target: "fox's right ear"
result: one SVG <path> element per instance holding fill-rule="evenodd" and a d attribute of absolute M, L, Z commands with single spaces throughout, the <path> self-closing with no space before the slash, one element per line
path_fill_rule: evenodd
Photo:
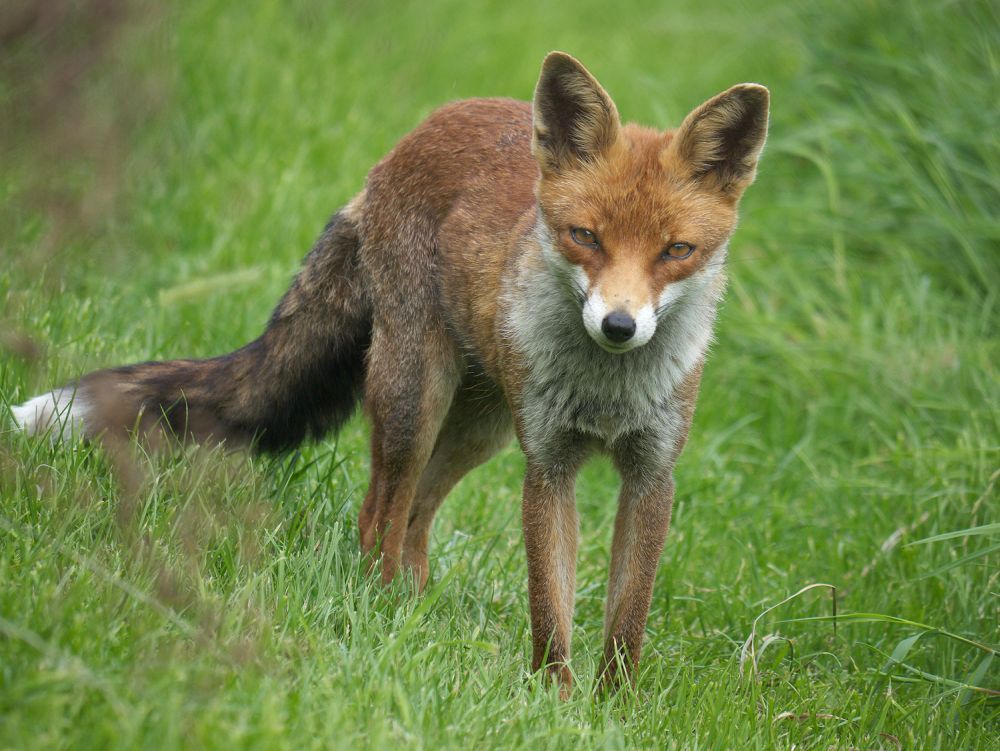
<path fill-rule="evenodd" d="M 544 60 L 533 100 L 533 137 L 532 150 L 544 174 L 591 161 L 611 146 L 617 138 L 620 125 L 616 107 L 606 92 L 592 75 L 574 57 L 562 52 L 551 52 Z"/>

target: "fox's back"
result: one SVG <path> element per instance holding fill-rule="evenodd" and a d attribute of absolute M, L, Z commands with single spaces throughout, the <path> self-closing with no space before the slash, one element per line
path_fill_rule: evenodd
<path fill-rule="evenodd" d="M 531 154 L 531 111 L 529 103 L 506 98 L 481 98 L 457 101 L 438 108 L 403 139 L 371 170 L 366 194 L 366 209 L 379 214 L 389 209 L 401 209 L 423 213 L 440 227 L 459 201 L 466 201 L 480 190 L 484 204 L 495 208 L 497 221 L 521 212 L 534 202 L 532 191 L 538 171 Z M 385 220 L 400 221 L 399 215 Z"/>
<path fill-rule="evenodd" d="M 431 289 L 408 288 L 406 295 L 435 295 L 450 330 L 462 348 L 471 352 L 489 367 L 496 358 L 494 336 L 497 305 L 504 272 L 519 247 L 518 238 L 528 231 L 534 217 L 537 164 L 531 153 L 532 121 L 530 103 L 500 98 L 463 100 L 441 107 L 409 134 L 371 171 L 365 193 L 362 226 L 368 249 L 365 262 L 375 275 L 403 270 L 405 278 L 425 284 L 430 269 L 435 284 Z M 434 243 L 423 242 L 430 235 Z"/>

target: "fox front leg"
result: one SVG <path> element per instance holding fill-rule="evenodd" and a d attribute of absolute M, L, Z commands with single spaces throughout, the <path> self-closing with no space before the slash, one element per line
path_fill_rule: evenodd
<path fill-rule="evenodd" d="M 670 468 L 652 469 L 625 459 L 619 454 L 615 459 L 623 478 L 612 541 L 612 555 L 605 618 L 604 654 L 598 675 L 600 689 L 614 688 L 625 679 L 633 682 L 639 662 L 657 568 L 669 527 L 674 493 L 674 485 Z"/>
<path fill-rule="evenodd" d="M 568 666 L 574 605 L 578 522 L 574 491 L 577 465 L 555 469 L 531 464 L 530 459 L 524 485 L 522 515 L 529 581 L 529 596 L 533 646 L 532 669 L 536 671 L 545 670 L 560 684 L 560 695 L 567 699 L 572 685 L 572 675 Z"/>

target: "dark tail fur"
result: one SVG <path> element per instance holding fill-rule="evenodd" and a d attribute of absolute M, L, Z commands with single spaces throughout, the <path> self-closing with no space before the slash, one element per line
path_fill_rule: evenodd
<path fill-rule="evenodd" d="M 265 451 L 279 451 L 295 447 L 307 437 L 318 438 L 349 419 L 362 393 L 365 371 L 364 358 L 371 338 L 371 303 L 359 269 L 360 242 L 356 223 L 342 211 L 333 218 L 306 259 L 294 282 L 275 309 L 262 336 L 232 353 L 210 359 L 144 363 L 94 372 L 80 379 L 74 396 L 86 436 L 125 434 L 137 430 L 140 437 L 157 443 L 165 433 L 200 442 L 224 440 L 227 445 L 254 445 Z"/>

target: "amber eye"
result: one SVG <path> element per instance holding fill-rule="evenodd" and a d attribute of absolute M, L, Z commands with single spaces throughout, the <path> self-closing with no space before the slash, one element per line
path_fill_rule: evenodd
<path fill-rule="evenodd" d="M 599 242 L 594 232 L 586 228 L 574 227 L 570 229 L 571 238 L 578 244 L 593 248 L 599 247 Z"/>
<path fill-rule="evenodd" d="M 661 258 L 666 259 L 677 260 L 687 258 L 695 251 L 696 247 L 688 243 L 678 242 L 666 246 L 661 253 Z"/>

